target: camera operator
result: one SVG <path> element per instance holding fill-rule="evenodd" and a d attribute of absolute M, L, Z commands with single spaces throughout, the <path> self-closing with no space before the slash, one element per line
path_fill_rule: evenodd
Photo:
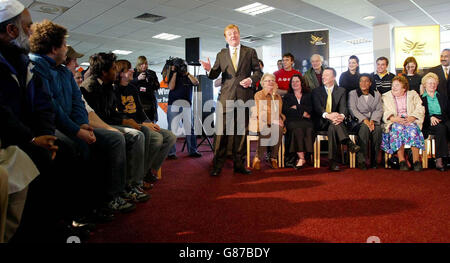
<path fill-rule="evenodd" d="M 183 107 L 175 108 L 174 102 L 181 100 L 185 100 L 191 105 L 192 92 L 193 86 L 199 84 L 198 80 L 187 71 L 187 66 L 184 60 L 180 58 L 171 58 L 166 62 L 166 66 L 171 69 L 168 79 L 170 80 L 168 86 L 170 90 L 169 94 L 167 118 L 169 131 L 171 129 L 171 122 L 176 116 L 183 112 Z M 189 110 L 191 114 L 191 132 L 185 131 L 187 144 L 189 153 L 189 156 L 197 158 L 203 156 L 197 150 L 197 144 L 196 135 L 194 135 L 194 130 L 192 118 L 192 111 L 190 107 Z M 176 148 L 174 145 L 169 153 L 169 159 L 176 159 Z"/>
<path fill-rule="evenodd" d="M 160 87 L 160 85 L 156 73 L 148 68 L 148 64 L 147 60 L 145 56 L 139 56 L 137 60 L 136 68 L 133 75 L 133 79 L 132 84 L 138 87 L 139 93 L 139 97 L 142 103 L 143 107 L 145 113 L 152 122 L 158 122 L 157 101 L 155 93 Z"/>

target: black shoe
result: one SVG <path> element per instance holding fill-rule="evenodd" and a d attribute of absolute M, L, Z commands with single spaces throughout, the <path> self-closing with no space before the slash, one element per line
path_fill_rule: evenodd
<path fill-rule="evenodd" d="M 409 167 L 407 165 L 406 161 L 402 161 L 399 163 L 400 169 L 399 167 L 400 171 L 409 171 Z"/>
<path fill-rule="evenodd" d="M 219 168 L 213 168 L 210 174 L 212 176 L 216 177 L 220 175 L 221 171 L 221 169 Z"/>
<path fill-rule="evenodd" d="M 360 146 L 359 146 L 355 144 L 350 140 L 349 140 L 347 144 L 348 148 L 349 151 L 353 153 L 355 153 L 359 151 L 360 150 Z"/>
<path fill-rule="evenodd" d="M 195 152 L 188 155 L 191 157 L 198 158 L 202 157 L 202 154 L 198 152 Z"/>
<path fill-rule="evenodd" d="M 423 171 L 422 170 L 422 163 L 419 161 L 415 161 L 417 162 L 414 162 L 413 166 L 413 170 L 417 172 Z"/>
<path fill-rule="evenodd" d="M 86 222 L 97 223 L 103 223 L 112 222 L 115 218 L 113 212 L 108 209 L 104 208 L 99 208 L 101 209 L 95 209 L 92 213 L 92 214 L 88 216 Z M 79 223 L 84 223 L 83 221 Z"/>
<path fill-rule="evenodd" d="M 444 165 L 443 158 L 437 158 L 436 161 L 436 168 L 437 170 L 442 172 L 446 171 L 446 165 Z"/>
<path fill-rule="evenodd" d="M 154 183 L 158 181 L 158 179 L 150 170 L 144 178 L 144 181 L 148 183 Z"/>
<path fill-rule="evenodd" d="M 358 168 L 362 170 L 367 170 L 367 168 L 366 163 L 362 162 L 358 162 L 357 165 Z"/>
<path fill-rule="evenodd" d="M 177 160 L 179 158 L 175 155 L 168 155 L 167 159 L 173 160 Z"/>
<path fill-rule="evenodd" d="M 248 175 L 251 174 L 251 171 L 246 169 L 247 168 L 242 167 L 238 167 L 240 168 L 234 168 L 234 173 L 244 174 Z"/>
<path fill-rule="evenodd" d="M 340 169 L 336 162 L 332 160 L 330 161 L 329 170 L 332 171 L 340 171 Z"/>

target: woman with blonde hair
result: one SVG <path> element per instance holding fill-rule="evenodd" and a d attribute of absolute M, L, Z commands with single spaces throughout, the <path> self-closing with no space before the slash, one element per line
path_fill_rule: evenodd
<path fill-rule="evenodd" d="M 275 75 L 267 73 L 262 76 L 260 83 L 263 89 L 254 95 L 258 125 L 257 129 L 259 133 L 257 153 L 253 161 L 252 169 L 260 170 L 260 159 L 264 154 L 266 150 L 266 147 L 271 147 L 270 163 L 272 168 L 277 169 L 279 165 L 277 162 L 278 153 L 283 134 L 284 121 L 285 117 L 282 113 L 282 98 L 277 92 L 278 87 L 276 81 Z"/>
<path fill-rule="evenodd" d="M 422 96 L 422 101 L 425 108 L 425 118 L 423 127 L 423 131 L 426 136 L 430 134 L 435 135 L 436 145 L 436 169 L 440 171 L 445 171 L 445 164 L 442 158 L 448 156 L 448 138 L 450 135 L 450 109 L 448 106 L 448 101 L 445 95 L 441 95 L 437 90 L 439 78 L 435 73 L 430 72 L 422 78 L 422 85 L 424 86 L 425 90 Z"/>

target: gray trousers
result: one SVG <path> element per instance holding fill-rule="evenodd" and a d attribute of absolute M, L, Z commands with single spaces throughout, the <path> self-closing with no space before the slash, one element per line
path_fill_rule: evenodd
<path fill-rule="evenodd" d="M 376 157 L 376 154 L 379 149 L 380 150 L 381 141 L 382 137 L 382 130 L 380 126 L 381 125 L 375 125 L 375 129 L 371 132 L 367 126 L 363 122 L 360 126 L 358 133 L 358 145 L 360 146 L 360 150 L 357 154 L 357 161 L 361 163 L 363 162 L 365 163 L 367 159 L 368 155 L 368 151 L 372 151 L 374 153 L 371 158 Z M 372 141 L 372 145 L 371 149 L 368 149 L 369 141 L 370 140 Z"/>
<path fill-rule="evenodd" d="M 123 126 L 112 126 L 122 132 L 125 138 L 126 150 L 126 159 L 127 163 L 126 167 L 127 174 L 126 185 L 131 186 L 141 185 L 145 174 L 144 171 L 145 149 L 145 138 L 144 134 L 140 131 L 135 129 Z"/>
<path fill-rule="evenodd" d="M 145 139 L 145 158 L 144 169 L 145 173 L 148 173 L 150 169 L 157 170 L 159 169 L 166 158 L 168 156 L 169 152 L 176 142 L 176 136 L 170 131 L 165 129 L 161 129 L 157 131 L 152 130 L 142 125 L 141 131 L 144 135 Z"/>

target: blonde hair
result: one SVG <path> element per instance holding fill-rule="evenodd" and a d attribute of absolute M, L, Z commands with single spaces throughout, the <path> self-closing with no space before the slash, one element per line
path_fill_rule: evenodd
<path fill-rule="evenodd" d="M 147 63 L 148 64 L 147 60 L 145 56 L 139 56 L 137 59 L 136 68 L 137 72 L 140 72 L 140 66 Z"/>
<path fill-rule="evenodd" d="M 224 36 L 226 36 L 225 34 L 227 30 L 233 29 L 233 28 L 237 30 L 240 35 L 240 31 L 238 26 L 234 24 L 230 24 L 226 26 L 224 30 Z"/>
<path fill-rule="evenodd" d="M 265 79 L 269 77 L 271 77 L 275 80 L 276 80 L 276 76 L 274 74 L 270 73 L 265 73 L 262 77 L 260 81 L 260 85 L 264 88 L 264 84 L 263 84 Z M 279 88 L 278 87 L 277 83 L 275 81 L 275 89 Z"/>
<path fill-rule="evenodd" d="M 428 73 L 424 76 L 423 77 L 421 81 L 421 84 L 425 86 L 426 81 L 431 78 L 436 80 L 437 84 L 439 84 L 439 78 L 435 73 L 431 72 Z"/>

